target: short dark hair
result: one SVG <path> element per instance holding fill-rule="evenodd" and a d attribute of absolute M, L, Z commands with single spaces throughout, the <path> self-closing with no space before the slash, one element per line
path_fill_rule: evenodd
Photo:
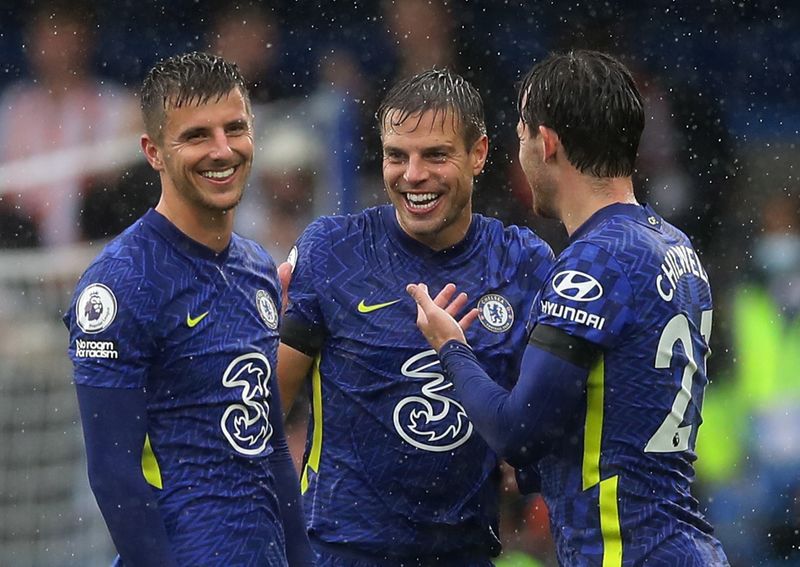
<path fill-rule="evenodd" d="M 235 63 L 229 62 L 218 56 L 201 52 L 192 52 L 171 57 L 156 64 L 148 73 L 143 82 L 140 97 L 140 102 L 145 129 L 148 135 L 159 141 L 166 111 L 168 107 L 177 108 L 191 104 L 197 105 L 205 104 L 211 100 L 218 101 L 236 87 L 240 90 L 249 111 L 250 107 L 249 95 L 244 79 Z"/>
<path fill-rule="evenodd" d="M 620 61 L 605 53 L 587 50 L 577 50 L 561 54 L 552 54 L 531 69 L 521 82 L 518 98 L 518 110 L 522 121 L 535 134 L 538 126 L 544 125 L 557 133 L 565 150 L 567 159 L 580 171 L 599 177 L 619 177 L 633 175 L 636 156 L 645 121 L 642 99 L 631 73 Z"/>
<path fill-rule="evenodd" d="M 483 101 L 477 90 L 461 76 L 446 69 L 432 69 L 399 81 L 388 92 L 381 103 L 376 114 L 379 130 L 382 135 L 386 118 L 392 119 L 392 125 L 399 125 L 411 116 L 431 110 L 441 113 L 444 121 L 447 110 L 451 110 L 461 126 L 465 143 L 468 149 L 482 136 L 486 134 Z"/>

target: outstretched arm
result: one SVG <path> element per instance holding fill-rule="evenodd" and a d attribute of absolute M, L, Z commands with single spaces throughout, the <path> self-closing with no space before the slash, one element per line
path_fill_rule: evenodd
<path fill-rule="evenodd" d="M 564 426 L 573 418 L 585 393 L 585 386 L 590 366 L 595 362 L 599 353 L 595 348 L 584 341 L 571 337 L 552 327 L 540 326 L 535 329 L 525 350 L 518 381 L 510 392 L 490 379 L 467 344 L 463 332 L 465 321 L 457 323 L 450 312 L 442 307 L 442 300 L 432 300 L 423 286 L 412 286 L 408 290 L 418 305 L 418 325 L 429 342 L 438 352 L 443 369 L 454 384 L 458 396 L 472 422 L 490 446 L 513 465 L 520 466 L 535 461 L 564 430 Z"/>
<path fill-rule="evenodd" d="M 145 393 L 140 389 L 102 388 L 77 384 L 76 388 L 86 447 L 89 481 L 118 553 L 126 566 L 176 565 L 164 524 L 151 487 L 145 479 L 142 468 L 142 456 L 147 427 Z"/>
<path fill-rule="evenodd" d="M 439 354 L 443 370 L 453 382 L 459 399 L 464 406 L 470 419 L 489 445 L 512 465 L 521 466 L 538 460 L 548 449 L 553 441 L 563 435 L 567 423 L 571 421 L 584 394 L 588 371 L 536 346 L 528 345 L 525 350 L 517 384 L 510 392 L 491 380 L 481 367 L 471 349 L 463 343 L 451 341 L 444 345 Z"/>

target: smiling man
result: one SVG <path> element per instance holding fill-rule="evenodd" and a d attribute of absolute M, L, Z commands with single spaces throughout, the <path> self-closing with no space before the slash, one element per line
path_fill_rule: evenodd
<path fill-rule="evenodd" d="M 385 565 L 487 566 L 499 550 L 497 527 L 497 457 L 474 431 L 463 409 L 451 396 L 451 384 L 444 379 L 436 354 L 408 322 L 417 308 L 404 291 L 406 283 L 425 276 L 441 286 L 455 278 L 470 283 L 464 288 L 482 315 L 475 341 L 478 357 L 501 376 L 514 376 L 532 300 L 553 260 L 551 249 L 528 229 L 510 227 L 472 212 L 473 182 L 485 165 L 488 149 L 481 97 L 461 76 L 435 69 L 399 82 L 387 94 L 377 114 L 383 148 L 383 178 L 391 203 L 348 217 L 321 217 L 307 228 L 290 257 L 295 264 L 281 336 L 278 372 L 286 407 L 290 406 L 313 365 L 311 388 L 312 413 L 301 481 L 309 533 L 320 565 L 362 567 Z"/>
<path fill-rule="evenodd" d="M 155 65 L 145 80 L 140 98 L 146 131 L 140 142 L 148 162 L 160 174 L 161 196 L 158 204 L 104 249 L 82 276 L 64 320 L 70 330 L 70 350 L 86 446 L 90 483 L 119 555 L 118 562 L 127 565 L 312 565 L 313 558 L 303 526 L 297 479 L 283 433 L 279 396 L 275 378 L 280 290 L 274 262 L 261 247 L 232 233 L 233 211 L 242 196 L 253 158 L 253 139 L 249 97 L 238 69 L 223 59 L 200 53 L 177 56 Z"/>

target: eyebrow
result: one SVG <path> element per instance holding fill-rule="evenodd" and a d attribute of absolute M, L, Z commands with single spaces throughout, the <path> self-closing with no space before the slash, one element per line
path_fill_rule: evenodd
<path fill-rule="evenodd" d="M 190 127 L 180 133 L 177 138 L 179 140 L 185 140 L 190 138 L 195 135 L 199 135 L 207 133 L 208 128 L 203 126 L 197 126 L 193 127 Z"/>
<path fill-rule="evenodd" d="M 178 140 L 185 140 L 190 138 L 195 135 L 205 135 L 209 130 L 209 126 L 191 126 L 178 135 Z M 249 122 L 245 119 L 236 119 L 226 123 L 222 126 L 226 129 L 232 127 L 240 127 L 249 128 Z"/>
<path fill-rule="evenodd" d="M 448 152 L 454 150 L 455 146 L 451 144 L 441 144 L 424 148 L 422 149 L 423 153 L 442 152 Z"/>
<path fill-rule="evenodd" d="M 428 146 L 424 147 L 420 150 L 422 154 L 427 153 L 444 152 L 446 153 L 454 150 L 455 146 L 451 144 L 438 144 L 440 145 Z M 383 145 L 383 152 L 390 152 L 407 153 L 407 151 L 403 149 L 393 145 Z"/>
<path fill-rule="evenodd" d="M 243 118 L 239 118 L 241 119 L 236 119 L 229 122 L 224 125 L 226 129 L 232 126 L 249 128 L 250 124 L 248 120 Z"/>

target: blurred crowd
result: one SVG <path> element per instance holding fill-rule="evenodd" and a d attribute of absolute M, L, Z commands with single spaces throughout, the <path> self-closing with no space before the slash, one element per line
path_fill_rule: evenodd
<path fill-rule="evenodd" d="M 585 47 L 614 52 L 633 68 L 646 99 L 647 122 L 635 177 L 637 194 L 692 237 L 710 275 L 717 305 L 709 373 L 713 381 L 707 392 L 699 444 L 698 483 L 703 502 L 734 565 L 800 564 L 800 271 L 800 183 L 794 168 L 800 109 L 791 94 L 800 91 L 800 11 L 765 2 L 713 3 L 680 12 L 672 1 L 556 3 L 424 0 L 375 0 L 363 2 L 228 2 L 223 10 L 201 0 L 146 3 L 11 0 L 0 11 L 0 248 L 55 247 L 110 238 L 155 204 L 158 193 L 155 175 L 138 156 L 139 121 L 136 85 L 157 59 L 187 50 L 208 50 L 237 62 L 249 82 L 258 131 L 257 168 L 237 220 L 237 230 L 263 243 L 280 261 L 304 226 L 318 214 L 351 212 L 383 201 L 380 144 L 374 122 L 375 104 L 394 79 L 435 66 L 452 68 L 474 83 L 485 100 L 491 147 L 489 164 L 478 181 L 475 198 L 478 211 L 537 229 L 558 250 L 565 244 L 562 228 L 529 215 L 529 193 L 517 161 L 515 84 L 534 59 L 551 50 Z M 512 483 L 506 489 L 507 564 L 521 565 L 553 564 L 544 505 L 538 499 L 517 497 Z"/>

